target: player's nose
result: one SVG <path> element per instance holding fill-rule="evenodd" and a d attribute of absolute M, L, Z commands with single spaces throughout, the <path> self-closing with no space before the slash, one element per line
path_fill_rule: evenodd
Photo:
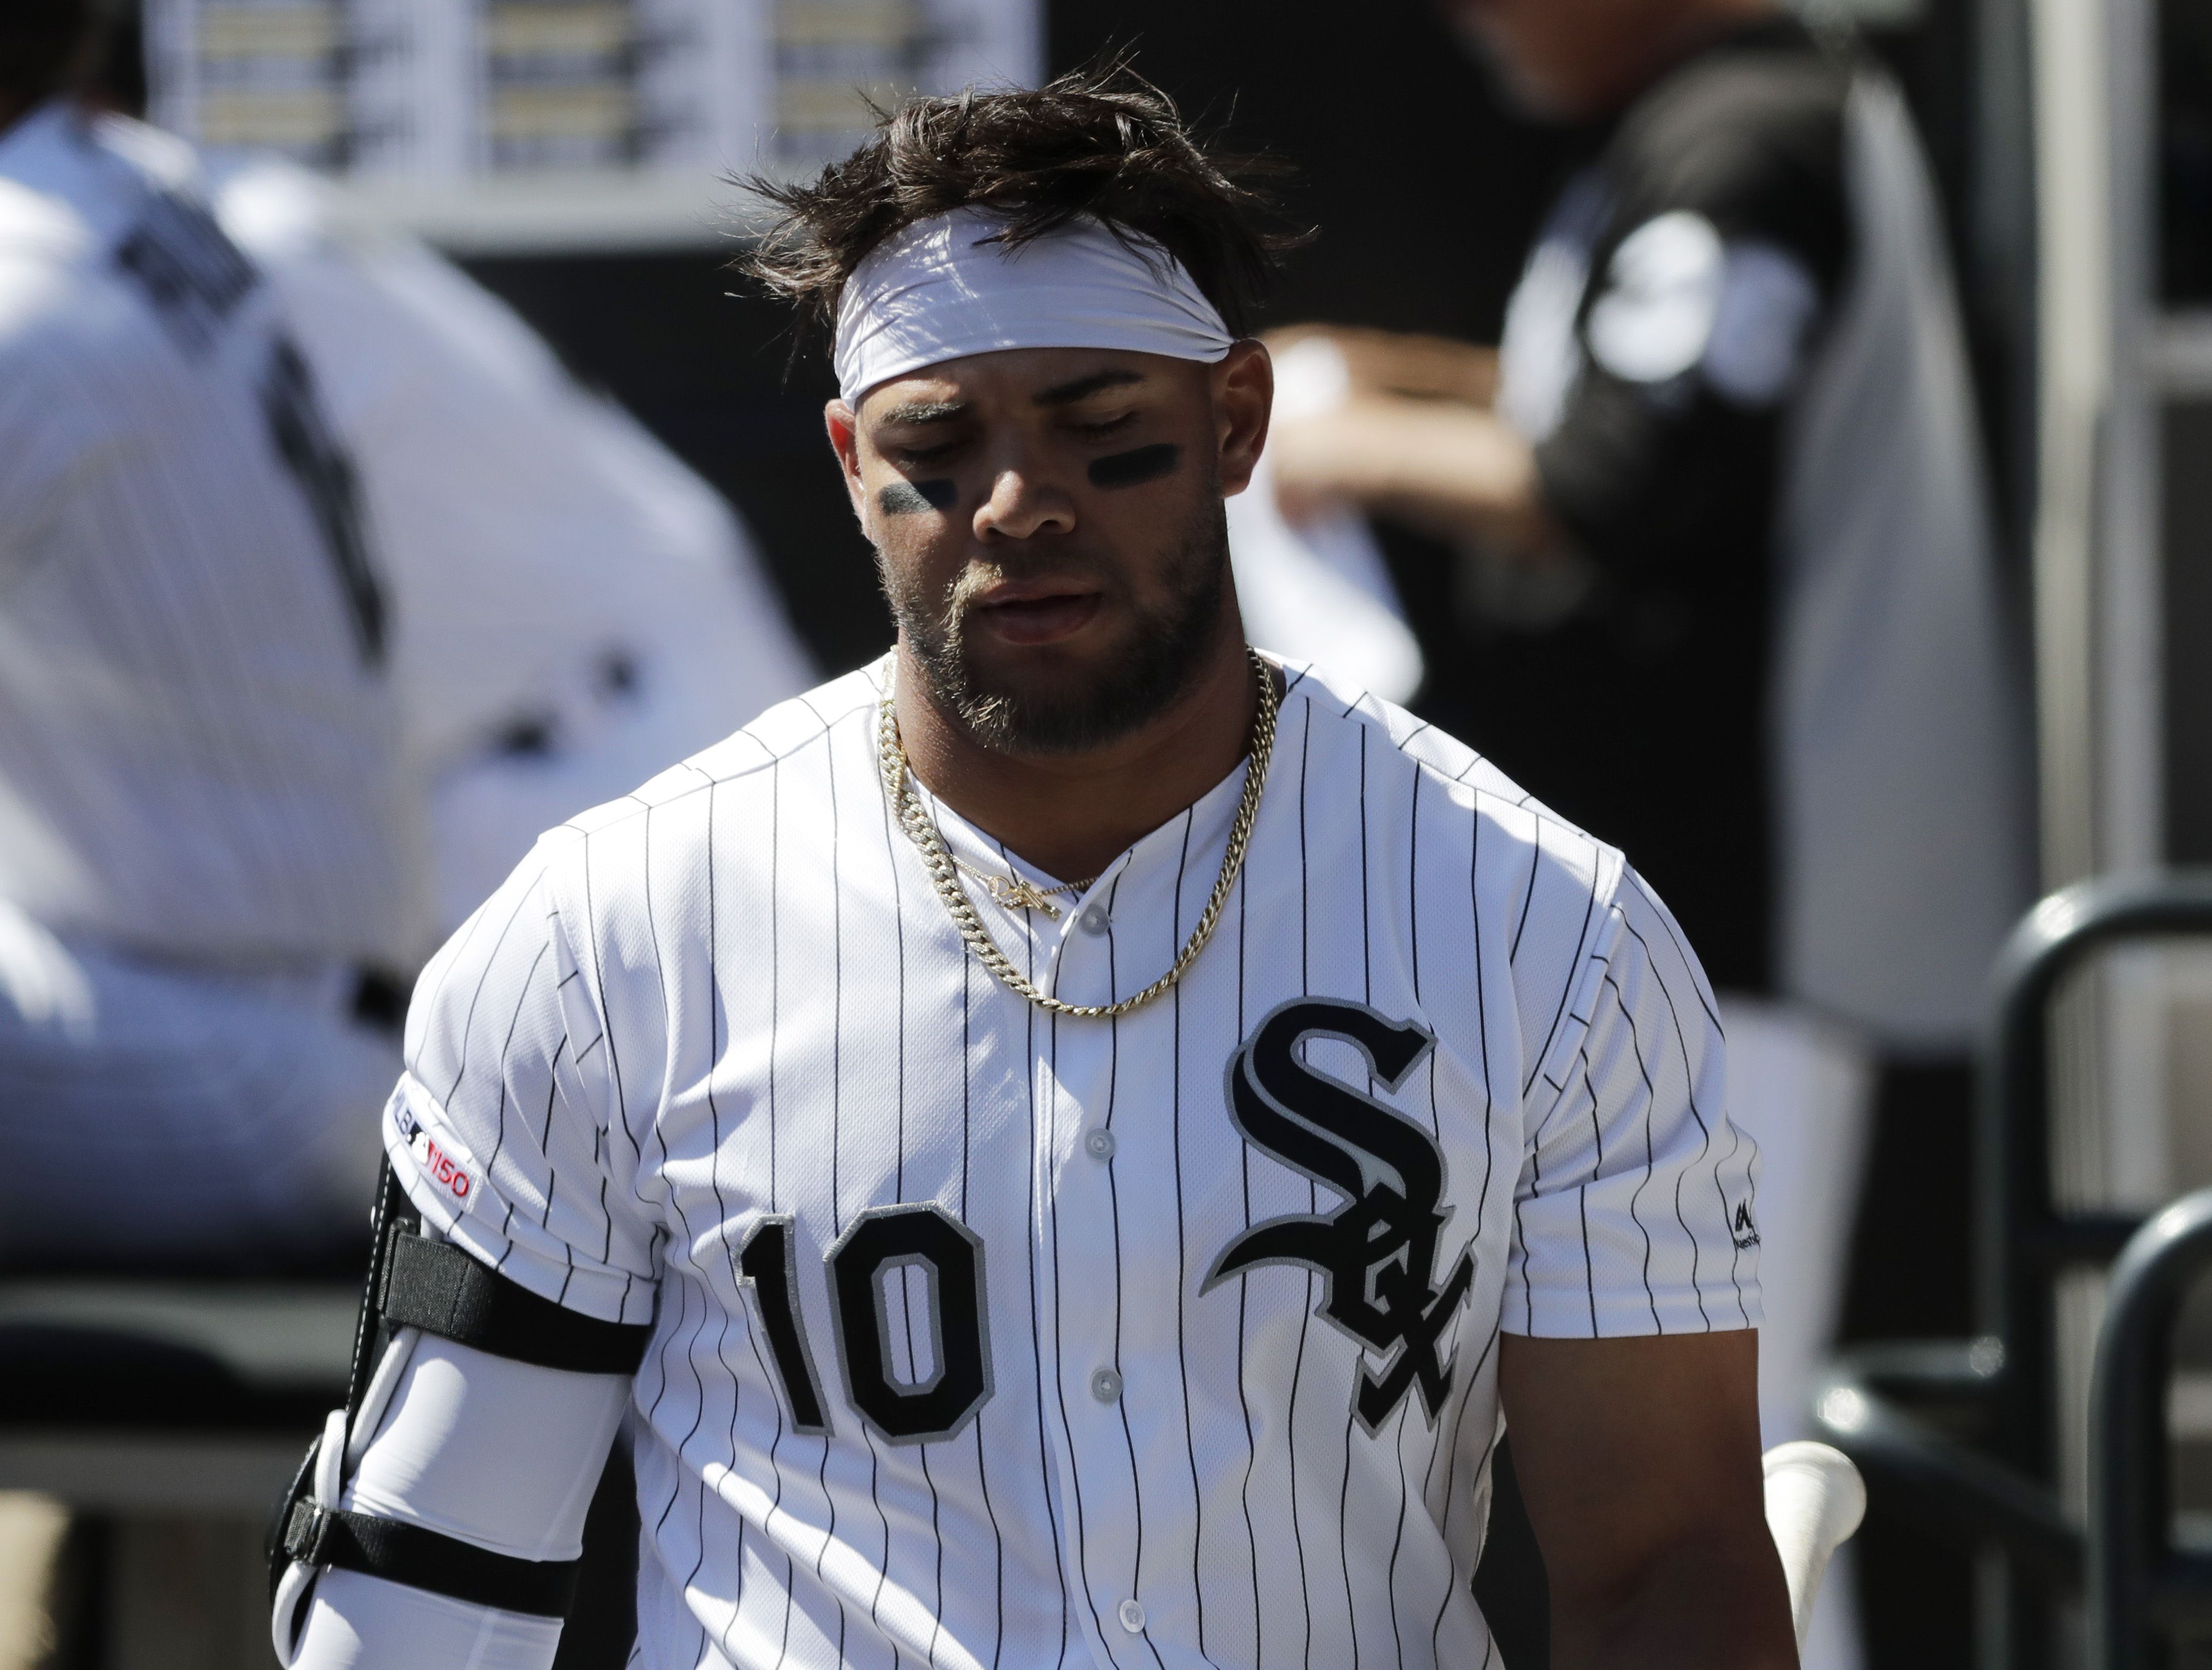
<path fill-rule="evenodd" d="M 975 535 L 985 543 L 995 539 L 1026 539 L 1042 535 L 1072 533 L 1077 522 L 1073 496 L 1047 473 L 1024 464 L 1010 464 L 997 470 L 986 497 L 975 515 Z"/>

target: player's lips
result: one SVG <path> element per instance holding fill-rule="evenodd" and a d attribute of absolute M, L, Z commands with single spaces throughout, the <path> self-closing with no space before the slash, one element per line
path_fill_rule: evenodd
<path fill-rule="evenodd" d="M 1101 592 L 1081 582 L 1064 578 L 1000 581 L 978 594 L 971 606 L 970 620 L 1007 643 L 1023 645 L 1041 645 L 1061 641 L 1077 633 L 1096 616 L 1103 602 Z"/>

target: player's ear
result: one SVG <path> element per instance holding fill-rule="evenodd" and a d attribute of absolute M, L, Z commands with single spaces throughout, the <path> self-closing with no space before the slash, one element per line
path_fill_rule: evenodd
<path fill-rule="evenodd" d="M 1266 443 L 1271 418 L 1273 390 L 1272 360 L 1265 344 L 1250 338 L 1236 343 L 1224 358 L 1208 368 L 1218 440 L 1218 466 L 1222 491 L 1226 497 L 1242 492 L 1248 485 Z"/>
<path fill-rule="evenodd" d="M 860 472 L 857 418 L 852 408 L 842 399 L 832 399 L 824 407 L 825 427 L 832 448 L 837 458 L 853 512 L 864 530 L 866 527 L 866 495 Z"/>

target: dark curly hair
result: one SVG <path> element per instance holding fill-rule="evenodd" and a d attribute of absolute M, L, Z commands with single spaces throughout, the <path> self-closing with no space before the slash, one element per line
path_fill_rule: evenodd
<path fill-rule="evenodd" d="M 1042 88 L 918 98 L 878 115 L 874 137 L 809 183 L 787 183 L 755 174 L 738 182 L 779 212 L 735 267 L 799 308 L 803 323 L 831 327 L 842 287 L 868 253 L 903 227 L 961 207 L 985 206 L 1010 212 L 1003 241 L 1016 248 L 1088 213 L 1117 232 L 1149 237 L 1176 256 L 1234 333 L 1244 334 L 1261 288 L 1285 251 L 1305 240 L 1276 229 L 1274 204 L 1254 182 L 1287 171 L 1269 159 L 1219 154 L 1191 131 L 1169 97 L 1116 57 L 1056 78 Z"/>

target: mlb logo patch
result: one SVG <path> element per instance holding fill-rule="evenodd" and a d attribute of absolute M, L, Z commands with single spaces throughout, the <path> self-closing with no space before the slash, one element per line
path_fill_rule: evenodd
<path fill-rule="evenodd" d="M 396 1126 L 422 1173 L 452 1197 L 455 1203 L 465 1207 L 476 1190 L 476 1179 L 465 1161 L 456 1157 L 425 1129 L 403 1098 L 396 1099 L 393 1112 Z"/>

